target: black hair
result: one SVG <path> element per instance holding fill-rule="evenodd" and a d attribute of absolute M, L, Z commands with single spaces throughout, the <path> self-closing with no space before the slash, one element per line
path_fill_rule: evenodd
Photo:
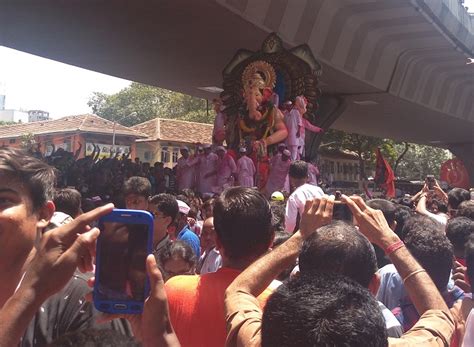
<path fill-rule="evenodd" d="M 388 346 L 387 333 L 383 316 L 377 302 L 368 290 L 348 278 L 338 274 L 322 273 L 321 274 L 301 275 L 291 279 L 279 287 L 269 298 L 264 309 L 262 320 L 262 347 L 276 346 L 285 347 L 343 346 L 354 346 L 375 347 Z"/>
<path fill-rule="evenodd" d="M 151 195 L 151 191 L 152 189 L 150 181 L 146 178 L 137 176 L 133 176 L 124 182 L 123 189 L 124 197 L 130 194 L 134 194 L 142 196 L 148 199 Z"/>
<path fill-rule="evenodd" d="M 75 189 L 71 188 L 64 188 L 55 190 L 54 201 L 53 199 L 57 211 L 65 213 L 69 215 L 73 218 L 76 218 L 81 212 L 81 203 L 82 197 L 80 192 Z"/>
<path fill-rule="evenodd" d="M 290 238 L 291 238 L 292 234 L 284 231 L 275 230 L 275 235 L 272 246 L 272 250 L 278 247 L 285 242 Z M 296 260 L 294 263 L 290 265 L 277 276 L 276 279 L 280 281 L 284 281 L 288 279 L 296 265 Z"/>
<path fill-rule="evenodd" d="M 285 208 L 286 204 L 282 201 L 271 201 L 270 203 L 272 214 L 272 225 L 273 229 L 275 232 L 280 231 L 284 231 L 285 229 Z"/>
<path fill-rule="evenodd" d="M 340 221 L 334 221 L 328 225 L 322 227 L 312 234 L 304 241 L 299 258 L 299 267 L 302 274 L 320 272 L 338 273 L 347 276 L 357 282 L 364 287 L 368 287 L 377 269 L 377 262 L 374 250 L 367 238 L 360 233 L 353 225 Z"/>
<path fill-rule="evenodd" d="M 462 202 L 470 200 L 470 194 L 468 190 L 461 188 L 453 188 L 452 190 L 448 192 L 448 206 L 452 209 L 457 209 Z"/>
<path fill-rule="evenodd" d="M 290 164 L 289 171 L 289 176 L 296 179 L 303 179 L 308 177 L 308 164 L 305 162 L 301 160 L 296 160 Z"/>
<path fill-rule="evenodd" d="M 242 187 L 234 187 L 226 190 L 216 199 L 215 205 L 213 210 L 214 218 L 214 225 L 216 234 L 224 249 L 227 257 L 234 259 L 242 259 L 259 256 L 267 251 L 274 234 L 271 223 L 272 221 L 272 215 L 269 203 L 261 193 L 254 189 Z"/>
<path fill-rule="evenodd" d="M 403 236 L 402 231 L 406 221 L 415 213 L 408 207 L 403 205 L 397 205 L 396 207 L 395 216 L 395 220 L 397 223 L 394 231 L 402 240 Z"/>
<path fill-rule="evenodd" d="M 126 336 L 116 331 L 107 329 L 87 329 L 85 330 L 73 331 L 63 335 L 51 343 L 46 346 L 51 347 L 74 347 L 78 346 L 97 347 L 107 346 L 122 347 L 138 347 L 142 345 L 132 337 Z"/>
<path fill-rule="evenodd" d="M 185 203 L 189 206 L 191 206 L 191 199 L 186 195 L 182 194 L 178 194 L 176 197 L 176 199 L 181 201 Z"/>
<path fill-rule="evenodd" d="M 447 213 L 448 211 L 448 207 L 444 201 L 437 197 L 433 196 L 433 198 L 432 196 L 429 203 L 432 208 L 434 204 L 437 208 L 438 212 L 443 213 Z"/>
<path fill-rule="evenodd" d="M 470 235 L 474 233 L 474 221 L 466 217 L 456 217 L 448 220 L 446 227 L 446 235 L 454 247 L 454 251 L 456 255 L 462 254 L 464 257 L 464 247 Z"/>
<path fill-rule="evenodd" d="M 456 216 L 461 216 L 469 218 L 472 220 L 474 220 L 474 200 L 470 200 L 468 201 L 464 201 L 460 204 L 459 204 Z"/>
<path fill-rule="evenodd" d="M 473 285 L 474 287 L 474 234 L 471 234 L 468 239 L 468 240 L 465 245 L 465 258 L 466 260 L 467 270 L 466 274 L 468 278 L 472 288 Z"/>
<path fill-rule="evenodd" d="M 396 205 L 392 202 L 384 199 L 371 199 L 366 202 L 367 206 L 368 206 L 374 209 L 381 210 L 389 226 L 391 226 L 395 220 L 396 209 Z"/>
<path fill-rule="evenodd" d="M 56 178 L 54 168 L 42 161 L 34 157 L 24 150 L 9 148 L 0 148 L 0 175 L 10 175 L 14 178 L 19 180 L 29 191 L 34 211 L 36 211 L 48 202 L 53 200 Z"/>
<path fill-rule="evenodd" d="M 444 232 L 443 226 L 439 223 L 426 216 L 420 215 L 416 215 L 407 220 L 403 229 L 403 233 L 405 236 L 404 240 L 406 247 L 427 272 L 441 293 L 445 290 L 448 283 L 451 271 L 453 258 L 454 254 L 452 245 L 446 236 Z"/>
<path fill-rule="evenodd" d="M 163 268 L 168 260 L 175 258 L 180 258 L 184 261 L 190 265 L 190 267 L 195 267 L 197 262 L 197 258 L 195 253 L 192 248 L 189 244 L 183 241 L 178 240 L 173 242 L 168 243 L 165 247 L 158 252 L 158 257 L 159 265 Z"/>
<path fill-rule="evenodd" d="M 171 217 L 171 222 L 170 224 L 174 222 L 178 214 L 179 210 L 178 204 L 176 199 L 173 195 L 166 193 L 162 193 L 152 197 L 149 202 L 151 204 L 156 206 L 157 210 L 161 212 L 165 216 Z"/>

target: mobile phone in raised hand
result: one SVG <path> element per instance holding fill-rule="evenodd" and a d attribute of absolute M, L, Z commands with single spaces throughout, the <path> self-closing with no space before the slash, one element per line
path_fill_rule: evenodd
<path fill-rule="evenodd" d="M 147 211 L 116 209 L 109 214 L 102 217 L 99 221 L 100 234 L 97 242 L 95 280 L 93 294 L 94 305 L 99 311 L 114 314 L 138 314 L 142 312 L 145 299 L 149 296 L 150 289 L 146 269 L 146 258 L 152 252 L 153 238 L 153 216 Z"/>

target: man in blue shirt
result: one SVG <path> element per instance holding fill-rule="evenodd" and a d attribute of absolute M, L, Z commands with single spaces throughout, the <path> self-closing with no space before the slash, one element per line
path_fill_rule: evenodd
<path fill-rule="evenodd" d="M 177 239 L 183 241 L 187 243 L 191 246 L 197 257 L 199 260 L 200 254 L 200 242 L 199 238 L 189 227 L 187 218 L 190 208 L 186 203 L 180 200 L 177 200 L 179 209 L 177 220 L 177 230 L 180 230 L 177 236 Z"/>

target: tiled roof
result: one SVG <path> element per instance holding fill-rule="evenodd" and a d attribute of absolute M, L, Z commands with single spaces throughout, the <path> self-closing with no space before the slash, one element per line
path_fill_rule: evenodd
<path fill-rule="evenodd" d="M 104 134 L 113 134 L 113 122 L 92 114 L 86 114 L 84 115 L 69 116 L 58 119 L 46 121 L 26 123 L 4 126 L 0 126 L 0 138 L 15 138 L 30 133 L 36 135 L 45 135 L 58 133 L 79 132 L 84 132 Z M 115 131 L 116 135 L 120 135 L 131 136 L 137 138 L 144 138 L 146 135 L 116 123 Z"/>
<path fill-rule="evenodd" d="M 193 143 L 212 143 L 212 137 L 213 125 L 209 124 L 185 121 L 173 119 L 158 118 L 130 127 L 133 129 L 149 136 L 147 139 L 140 139 L 139 142 L 160 140 L 163 141 Z"/>

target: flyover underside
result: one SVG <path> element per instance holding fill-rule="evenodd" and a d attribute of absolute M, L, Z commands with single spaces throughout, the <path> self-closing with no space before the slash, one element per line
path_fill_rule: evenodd
<path fill-rule="evenodd" d="M 455 1 L 429 0 L 264 0 L 136 1 L 132 2 L 105 0 L 92 2 L 48 0 L 44 1 L 5 1 L 0 4 L 0 44 L 81 67 L 206 98 L 215 96 L 197 88 L 222 85 L 221 71 L 240 47 L 256 51 L 269 32 L 277 32 L 289 47 L 307 43 L 323 67 L 321 88 L 326 96 L 344 100 L 346 107 L 334 124 L 337 129 L 445 147 L 474 143 L 474 65 L 466 65 L 467 56 L 474 56 L 474 31 L 470 18 Z"/>

